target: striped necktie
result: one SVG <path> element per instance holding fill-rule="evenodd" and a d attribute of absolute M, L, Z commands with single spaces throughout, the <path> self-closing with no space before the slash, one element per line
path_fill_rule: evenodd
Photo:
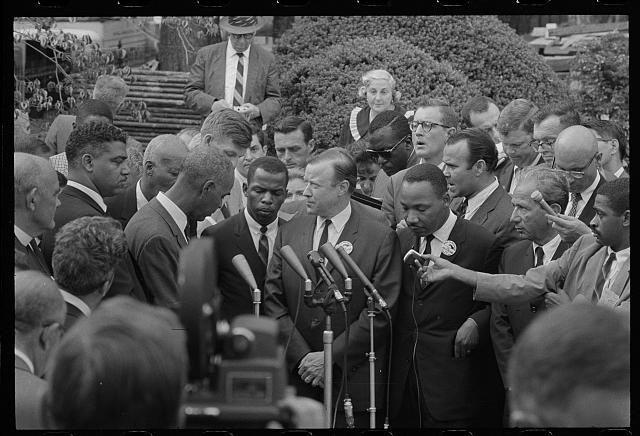
<path fill-rule="evenodd" d="M 233 106 L 239 106 L 244 103 L 243 96 L 243 86 L 244 64 L 244 53 L 236 53 L 238 56 L 238 61 L 237 66 L 235 87 L 234 91 Z"/>
<path fill-rule="evenodd" d="M 572 217 L 575 217 L 577 213 L 578 205 L 579 202 L 582 198 L 580 193 L 572 193 L 571 196 L 571 207 L 568 215 Z"/>

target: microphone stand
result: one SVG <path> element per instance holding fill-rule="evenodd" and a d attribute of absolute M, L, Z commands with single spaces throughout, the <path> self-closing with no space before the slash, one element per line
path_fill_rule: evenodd
<path fill-rule="evenodd" d="M 261 293 L 260 289 L 256 288 L 257 289 L 254 289 L 252 293 L 253 297 L 254 313 L 256 317 L 259 317 L 260 309 L 261 297 Z"/>
<path fill-rule="evenodd" d="M 374 342 L 374 329 L 375 307 L 373 298 L 366 290 L 367 296 L 367 313 L 369 318 L 370 350 L 367 354 L 369 363 L 369 371 L 370 403 L 370 407 L 368 408 L 370 420 L 370 428 L 374 430 L 376 423 L 375 387 L 375 362 L 376 360 Z"/>

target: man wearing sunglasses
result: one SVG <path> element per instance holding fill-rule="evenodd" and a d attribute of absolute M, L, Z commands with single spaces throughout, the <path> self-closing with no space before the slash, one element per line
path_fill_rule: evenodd
<path fill-rule="evenodd" d="M 624 132 L 619 126 L 612 122 L 607 120 L 596 120 L 582 124 L 593 132 L 596 137 L 600 153 L 602 154 L 600 164 L 601 173 L 605 178 L 608 181 L 623 177 L 629 177 L 628 170 L 622 165 L 627 156 L 627 141 Z"/>
<path fill-rule="evenodd" d="M 560 132 L 568 127 L 580 124 L 580 116 L 572 105 L 568 104 L 551 104 L 544 107 L 533 116 L 533 139 L 532 146 L 542 157 L 548 165 L 552 164 L 554 157 L 554 143 Z"/>
<path fill-rule="evenodd" d="M 280 88 L 273 55 L 261 47 L 253 43 L 256 31 L 264 25 L 263 17 L 251 16 L 229 16 L 221 18 L 219 27 L 228 33 L 228 41 L 203 47 L 198 52 L 194 63 L 191 68 L 189 82 L 185 88 L 185 102 L 187 106 L 193 108 L 204 116 L 221 108 L 232 108 L 243 114 L 250 120 L 261 126 L 274 119 L 280 111 Z"/>

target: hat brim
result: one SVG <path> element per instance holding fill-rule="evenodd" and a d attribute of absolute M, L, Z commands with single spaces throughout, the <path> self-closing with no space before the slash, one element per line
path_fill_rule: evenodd
<path fill-rule="evenodd" d="M 256 16 L 257 22 L 254 26 L 244 27 L 234 26 L 229 24 L 229 17 L 223 17 L 220 19 L 219 26 L 220 28 L 228 33 L 235 34 L 242 34 L 251 33 L 255 32 L 264 26 L 265 22 L 264 18 L 260 16 Z"/>

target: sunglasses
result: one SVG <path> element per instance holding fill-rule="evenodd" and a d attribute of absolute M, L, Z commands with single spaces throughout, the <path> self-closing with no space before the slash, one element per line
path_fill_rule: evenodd
<path fill-rule="evenodd" d="M 409 136 L 406 135 L 396 143 L 390 148 L 385 150 L 378 150 L 368 149 L 364 150 L 373 158 L 376 159 L 380 157 L 387 160 L 391 158 L 392 152 Z"/>
<path fill-rule="evenodd" d="M 245 34 L 230 34 L 232 39 L 238 40 L 242 38 L 246 39 L 244 40 L 249 40 L 253 38 L 254 37 L 254 33 L 247 33 Z"/>
<path fill-rule="evenodd" d="M 429 133 L 432 129 L 434 125 L 440 126 L 444 128 L 448 128 L 451 126 L 447 126 L 439 123 L 426 121 L 411 121 L 409 125 L 411 131 L 416 132 L 421 125 L 422 127 L 425 132 L 425 133 Z"/>
<path fill-rule="evenodd" d="M 577 170 L 565 170 L 561 168 L 556 167 L 555 156 L 552 163 L 552 168 L 559 170 L 563 172 L 567 175 L 575 179 L 580 179 L 584 177 L 585 171 L 599 154 L 600 153 L 595 153 L 594 155 L 585 166 Z"/>

